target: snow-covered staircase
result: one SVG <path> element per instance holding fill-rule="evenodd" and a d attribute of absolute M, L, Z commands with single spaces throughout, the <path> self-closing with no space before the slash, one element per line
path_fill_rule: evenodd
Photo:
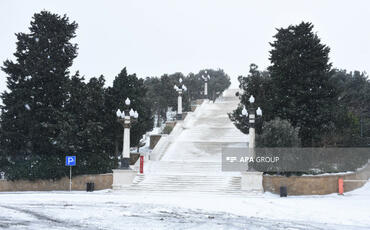
<path fill-rule="evenodd" d="M 244 147 L 248 145 L 248 135 L 243 134 L 233 125 L 228 116 L 228 114 L 237 107 L 239 100 L 234 94 L 238 91 L 229 89 L 224 92 L 223 96 L 217 99 L 215 103 L 208 101 L 204 101 L 193 113 L 189 113 L 184 121 L 178 122 L 169 136 L 162 137 L 150 155 L 150 160 L 147 159 L 145 163 L 144 174 L 138 174 L 133 183 L 130 187 L 125 188 L 125 191 L 158 193 L 171 192 L 227 194 L 241 194 L 241 172 L 223 172 L 221 169 L 222 148 L 227 146 Z"/>
<path fill-rule="evenodd" d="M 145 174 L 140 174 L 136 177 L 132 186 L 126 189 L 129 191 L 165 192 L 199 192 L 223 194 L 240 194 L 240 179 L 241 181 L 240 173 L 235 173 L 233 172 L 229 173 L 221 171 L 221 166 L 220 162 L 211 162 L 167 161 L 154 161 L 150 162 L 150 166 L 145 169 L 146 170 Z"/>

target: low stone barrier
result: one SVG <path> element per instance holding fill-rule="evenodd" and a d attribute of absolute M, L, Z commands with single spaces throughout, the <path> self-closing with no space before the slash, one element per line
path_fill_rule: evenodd
<path fill-rule="evenodd" d="M 69 190 L 69 177 L 65 177 L 58 180 L 37 180 L 33 181 L 23 180 L 12 181 L 4 180 L 0 180 L 0 192 L 26 191 L 58 191 Z M 83 175 L 76 176 L 72 178 L 72 190 L 86 190 L 86 183 L 91 182 L 95 184 L 94 186 L 95 190 L 112 189 L 113 180 L 112 173 L 107 174 Z"/>
<path fill-rule="evenodd" d="M 159 141 L 162 135 L 160 134 L 153 134 L 151 135 L 150 136 L 150 142 L 149 149 L 154 149 L 154 148 Z"/>
<path fill-rule="evenodd" d="M 306 176 L 292 176 L 288 177 L 284 176 L 264 175 L 263 178 L 263 187 L 265 192 L 271 192 L 279 195 L 281 185 L 282 186 L 286 186 L 287 188 L 288 195 L 322 195 L 334 193 L 338 193 L 338 179 L 343 177 L 344 181 L 344 192 L 348 192 L 358 188 L 362 187 L 370 177 L 370 164 L 367 164 L 364 168 L 359 170 L 355 172 L 347 173 L 342 173 Z M 347 182 L 346 180 L 352 180 Z"/>

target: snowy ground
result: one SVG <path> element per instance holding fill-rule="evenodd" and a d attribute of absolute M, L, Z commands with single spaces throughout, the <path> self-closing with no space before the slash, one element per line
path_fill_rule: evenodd
<path fill-rule="evenodd" d="M 152 172 L 177 175 L 177 183 L 170 181 L 180 188 L 171 193 L 162 193 L 155 189 L 150 192 L 145 190 L 120 192 L 108 190 L 90 193 L 82 192 L 34 192 L 0 193 L 0 229 L 123 229 L 203 229 L 207 230 L 228 229 L 252 230 L 257 229 L 334 229 L 338 230 L 365 229 L 370 229 L 370 183 L 358 190 L 339 196 L 335 194 L 323 196 L 299 196 L 283 198 L 269 193 L 261 195 L 247 195 L 243 196 L 238 194 L 217 195 L 198 192 L 185 193 L 179 192 L 194 184 L 194 178 L 186 183 L 180 178 L 194 172 L 203 176 L 207 175 L 199 165 L 197 170 L 191 162 L 202 159 L 206 162 L 216 162 L 221 160 L 221 148 L 217 151 L 211 148 L 216 143 L 223 141 L 235 143 L 235 138 L 239 138 L 245 143 L 248 139 L 240 134 L 235 133 L 235 128 L 228 119 L 227 112 L 235 108 L 238 101 L 230 97 L 236 93 L 228 91 L 230 95 L 215 103 L 208 103 L 204 111 L 191 119 L 187 119 L 188 124 L 184 124 L 184 131 L 180 137 L 172 142 L 176 148 L 169 148 L 169 155 L 163 157 L 172 160 L 184 160 L 188 159 L 190 163 L 181 165 L 178 169 L 174 166 L 170 169 L 167 163 L 164 168 L 154 168 Z M 145 146 L 139 150 L 144 153 L 148 153 L 148 138 Z M 155 176 L 147 167 L 151 165 L 146 163 L 145 174 Z M 216 172 L 209 167 L 204 171 L 212 175 Z M 189 146 L 195 142 L 201 142 L 193 147 Z M 158 180 L 161 186 L 164 181 Z M 160 132 L 160 128 L 152 132 Z"/>
<path fill-rule="evenodd" d="M 211 196 L 203 194 L 185 194 L 180 193 L 164 194 L 132 193 L 114 192 L 108 190 L 91 193 L 79 192 L 34 192 L 0 193 L 0 229 L 7 229 L 205 229 L 209 230 L 218 229 L 370 229 L 370 184 L 368 183 L 365 187 L 341 196 L 335 194 L 323 196 L 299 196 L 283 198 L 272 194 L 265 194 L 261 196 Z"/>

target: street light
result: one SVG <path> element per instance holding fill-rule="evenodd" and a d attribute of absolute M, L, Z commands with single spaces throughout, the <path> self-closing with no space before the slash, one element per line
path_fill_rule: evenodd
<path fill-rule="evenodd" d="M 178 93 L 178 103 L 177 116 L 177 120 L 182 120 L 182 95 L 183 91 L 187 91 L 187 90 L 186 86 L 182 84 L 182 79 L 180 78 L 179 80 L 180 84 L 179 86 L 175 85 L 174 84 L 174 88 Z"/>
<path fill-rule="evenodd" d="M 247 117 L 248 117 L 249 121 L 250 126 L 249 127 L 249 150 L 252 154 L 253 159 L 255 156 L 254 150 L 255 148 L 255 126 L 256 114 L 258 115 L 256 116 L 262 117 L 262 111 L 260 107 L 257 108 L 257 110 L 255 110 L 253 105 L 255 101 L 255 99 L 252 94 L 249 99 L 250 105 L 249 109 L 248 107 L 248 111 L 247 110 L 245 107 L 242 109 L 242 116 Z M 248 112 L 249 110 L 249 116 L 248 116 Z"/>
<path fill-rule="evenodd" d="M 210 78 L 209 74 L 208 76 L 206 69 L 205 71 L 205 75 L 202 75 L 202 77 L 204 81 L 205 85 L 204 86 L 204 99 L 207 99 L 208 97 L 208 83 L 207 83 Z"/>
<path fill-rule="evenodd" d="M 121 169 L 129 169 L 130 157 L 130 132 L 131 124 L 137 121 L 139 115 L 137 111 L 135 111 L 131 108 L 129 110 L 129 106 L 131 102 L 129 98 L 128 97 L 125 101 L 125 108 L 122 112 L 119 108 L 116 113 L 117 119 L 118 122 L 122 124 L 124 128 L 123 143 L 123 147 L 121 159 Z"/>

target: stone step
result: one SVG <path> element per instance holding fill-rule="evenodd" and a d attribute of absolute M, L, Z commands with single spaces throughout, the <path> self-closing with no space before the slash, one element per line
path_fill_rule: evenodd
<path fill-rule="evenodd" d="M 171 174 L 165 175 L 166 174 L 161 174 L 155 175 L 157 174 L 150 174 L 152 175 L 142 176 L 135 176 L 138 180 L 142 179 L 153 180 L 173 180 L 177 182 L 183 181 L 196 183 L 197 182 L 213 182 L 230 181 L 230 179 L 239 179 L 242 177 L 232 176 L 223 177 L 217 176 L 207 176 L 189 175 L 182 174 L 184 175 L 175 175 Z"/>
<path fill-rule="evenodd" d="M 241 195 L 244 197 L 254 197 L 254 193 L 244 193 L 240 191 L 216 191 L 212 190 L 208 191 L 204 190 L 205 191 L 195 191 L 181 190 L 183 191 L 177 190 L 152 190 L 132 189 L 126 189 L 123 191 L 128 192 L 140 193 L 146 194 L 148 193 L 152 195 L 155 194 L 161 194 L 161 195 L 165 193 L 186 193 L 194 195 L 194 194 L 207 195 L 220 195 L 224 196 L 231 195 L 229 196 Z M 258 196 L 257 192 L 256 194 L 256 198 Z"/>
<path fill-rule="evenodd" d="M 241 177 L 225 177 L 213 176 L 183 175 L 162 175 L 148 174 L 150 175 L 141 174 L 136 177 L 134 183 L 127 190 L 139 190 L 151 192 L 153 191 L 164 192 L 195 192 L 199 191 L 216 193 L 221 192 L 239 192 L 241 188 Z"/>
<path fill-rule="evenodd" d="M 212 178 L 211 175 L 217 178 L 231 176 L 240 176 L 239 172 L 222 172 L 222 166 L 220 162 L 197 162 L 175 161 L 150 161 L 145 164 L 144 173 L 149 175 L 152 174 L 162 174 L 169 175 L 167 174 L 176 175 L 197 175 L 199 179 L 202 176 L 210 176 L 207 178 Z"/>
<path fill-rule="evenodd" d="M 185 191 L 236 191 L 240 190 L 241 187 L 207 187 L 191 186 L 187 187 L 181 186 L 172 186 L 174 187 L 166 186 L 154 186 L 156 187 L 151 186 L 147 185 L 149 186 L 132 186 L 128 188 L 133 189 L 143 189 L 152 191 L 155 190 L 160 190 Z"/>
<path fill-rule="evenodd" d="M 154 190 L 163 189 L 183 190 L 189 189 L 190 190 L 240 190 L 241 187 L 239 186 L 233 186 L 235 187 L 229 186 L 225 187 L 221 187 L 213 186 L 215 187 L 205 186 L 202 187 L 198 186 L 167 186 L 163 185 L 159 186 L 153 186 L 153 184 L 148 184 L 144 185 L 140 185 L 136 186 L 134 185 L 130 187 L 133 188 L 145 188 Z"/>

